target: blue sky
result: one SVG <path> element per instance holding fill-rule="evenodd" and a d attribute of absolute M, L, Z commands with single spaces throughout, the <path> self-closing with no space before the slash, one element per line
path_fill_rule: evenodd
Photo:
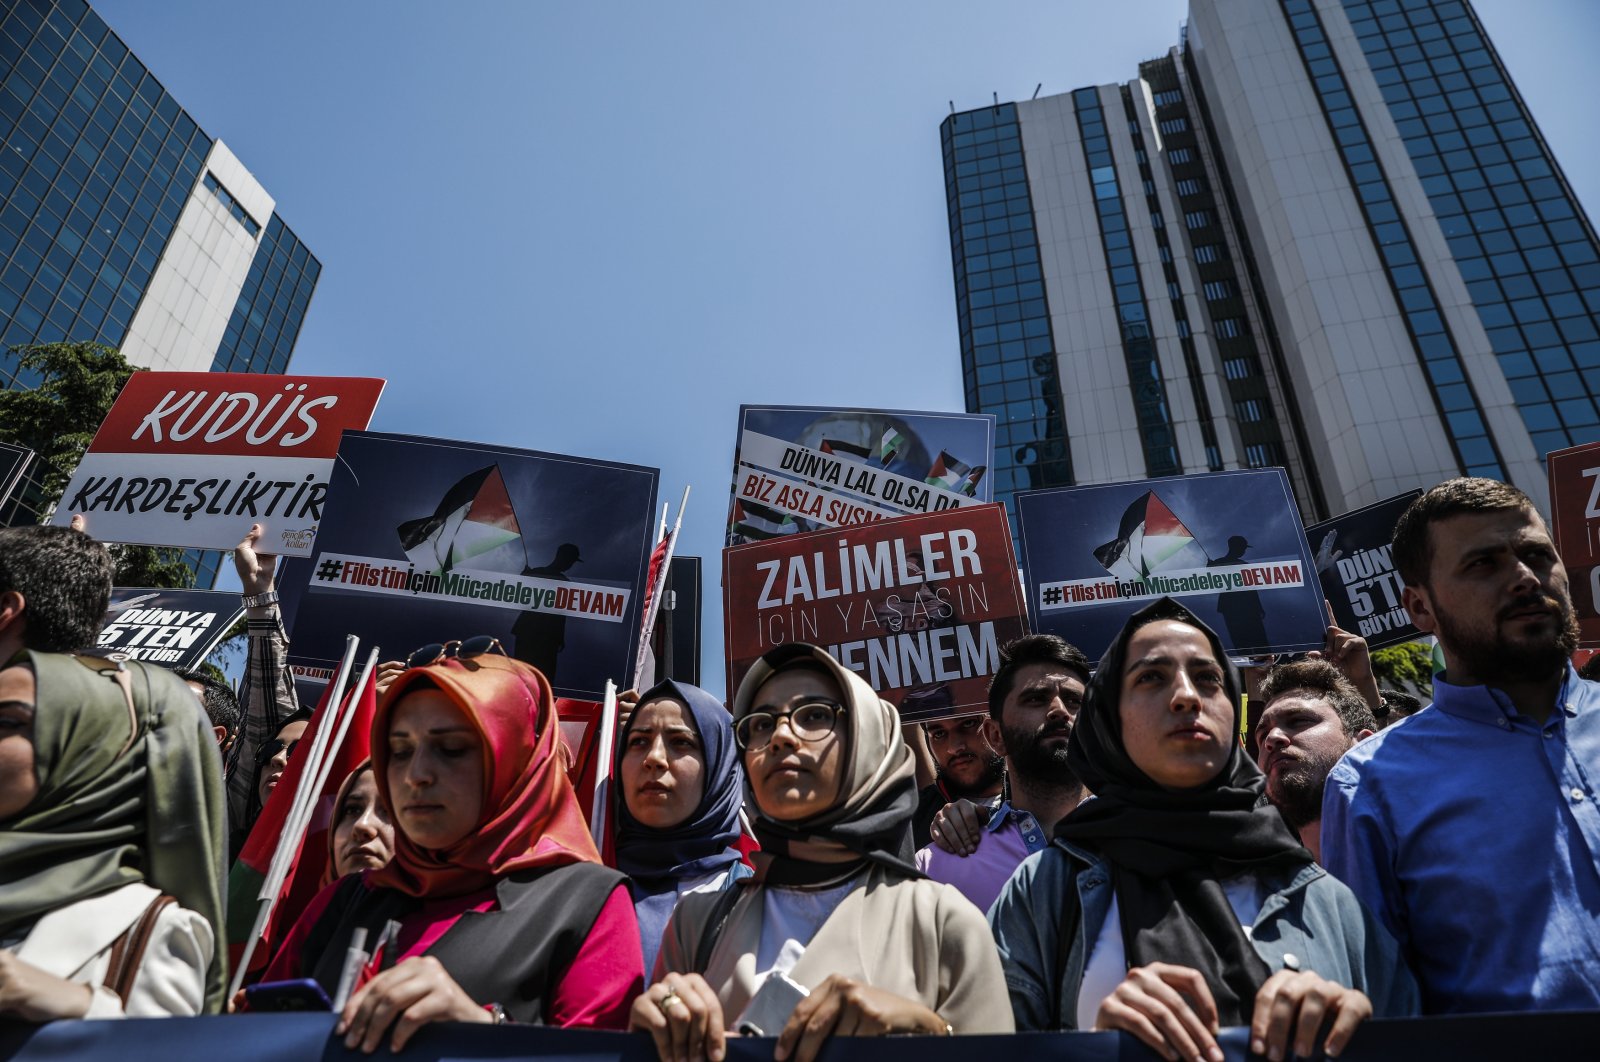
<path fill-rule="evenodd" d="M 390 380 L 372 427 L 660 466 L 664 498 L 695 487 L 680 549 L 707 559 L 704 684 L 721 690 L 720 553 L 738 405 L 747 402 L 960 410 L 963 405 L 938 127 L 948 111 L 1002 101 L 1126 79 L 1176 42 L 1186 3 L 1001 2 L 617 3 L 413 2 L 335 4 L 320 0 L 93 0 L 97 9 L 211 136 L 223 139 L 277 200 L 279 213 L 321 259 L 324 270 L 291 366 L 296 373 L 382 376 Z M 1592 109 L 1593 44 L 1600 39 L 1600 5 L 1582 0 L 1479 0 L 1476 8 L 1591 217 L 1600 199 L 1600 160 Z"/>

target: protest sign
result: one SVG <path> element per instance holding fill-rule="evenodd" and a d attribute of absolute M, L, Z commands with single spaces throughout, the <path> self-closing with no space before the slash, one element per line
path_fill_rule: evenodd
<path fill-rule="evenodd" d="M 1398 517 L 1422 492 L 1417 490 L 1370 505 L 1305 529 L 1323 592 L 1341 629 L 1360 635 L 1374 649 L 1422 637 L 1412 623 L 1402 601 L 1403 583 L 1391 560 L 1391 541 Z"/>
<path fill-rule="evenodd" d="M 744 405 L 741 410 L 726 542 L 734 545 L 832 527 L 859 525 L 908 514 L 927 513 L 990 502 L 992 482 L 985 474 L 993 462 L 995 419 L 993 415 Z"/>
<path fill-rule="evenodd" d="M 23 480 L 28 467 L 35 455 L 33 450 L 7 443 L 0 443 L 0 520 L 3 520 L 14 492 L 18 490 Z"/>
<path fill-rule="evenodd" d="M 694 685 L 700 685 L 700 665 L 702 610 L 701 580 L 702 576 L 702 558 L 693 556 L 674 556 L 671 560 L 662 611 L 656 627 L 658 641 L 656 657 L 663 676 Z"/>
<path fill-rule="evenodd" d="M 1016 496 L 1030 620 L 1034 632 L 1058 634 L 1096 660 L 1106 650 L 1130 614 L 1162 596 L 1173 597 L 1211 626 L 1234 656 L 1320 649 L 1326 632 L 1323 598 L 1285 473 L 1280 469 L 1259 469 L 1026 492 Z"/>
<path fill-rule="evenodd" d="M 355 431 L 346 433 L 330 485 L 329 500 L 310 564 L 296 564 L 284 578 L 286 619 L 292 622 L 291 663 L 310 668 L 331 667 L 349 633 L 382 647 L 383 659 L 402 659 L 418 646 L 486 634 L 498 638 L 506 653 L 538 666 L 561 696 L 597 700 L 608 677 L 627 680 L 637 651 L 647 567 L 653 542 L 658 471 L 644 467 L 464 442 Z"/>
<path fill-rule="evenodd" d="M 1557 551 L 1567 571 L 1572 600 L 1579 622 L 1581 647 L 1600 647 L 1600 442 L 1549 453 L 1547 457 L 1553 535 Z"/>
<path fill-rule="evenodd" d="M 342 431 L 366 427 L 385 383 L 381 379 L 197 372 L 137 372 L 129 378 L 72 477 L 52 521 L 65 526 L 74 514 L 83 513 L 97 538 L 113 542 L 231 550 L 253 522 L 265 526 L 260 549 L 288 556 L 308 556 L 322 516 L 331 469 Z"/>
<path fill-rule="evenodd" d="M 988 681 L 999 664 L 999 649 L 1024 633 L 1024 610 L 1004 507 L 992 504 L 804 534 L 724 549 L 724 606 L 729 698 L 755 659 L 780 644 L 799 641 L 820 645 L 859 674 L 909 722 L 985 710 Z"/>
<path fill-rule="evenodd" d="M 205 659 L 244 612 L 238 593 L 219 591 L 146 588 L 115 588 L 112 592 L 105 624 L 99 634 L 96 649 L 171 668 L 193 668 Z"/>

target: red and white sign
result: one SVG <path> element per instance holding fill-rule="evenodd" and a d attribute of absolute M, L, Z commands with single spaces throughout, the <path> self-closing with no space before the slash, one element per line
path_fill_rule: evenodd
<path fill-rule="evenodd" d="M 52 520 L 66 525 L 74 514 L 84 514 L 88 533 L 109 542 L 231 550 L 255 522 L 264 525 L 263 552 L 309 557 L 342 432 L 367 427 L 385 382 L 381 379 L 194 372 L 138 372 L 125 385 L 72 478 Z"/>
<path fill-rule="evenodd" d="M 1580 626 L 1580 647 L 1600 647 L 1600 442 L 1548 453 L 1547 458 L 1552 516 L 1552 530 L 1557 550 L 1568 573 L 1571 596 Z"/>

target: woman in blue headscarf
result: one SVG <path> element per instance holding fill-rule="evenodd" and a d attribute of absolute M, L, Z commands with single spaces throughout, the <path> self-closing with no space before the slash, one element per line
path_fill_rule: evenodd
<path fill-rule="evenodd" d="M 615 867 L 629 875 L 642 939 L 645 971 L 653 970 L 665 926 L 681 895 L 693 891 L 717 891 L 750 874 L 734 846 L 739 837 L 743 779 L 729 712 L 714 696 L 697 687 L 667 680 L 644 693 L 622 731 L 619 744 L 617 828 L 615 840 Z"/>

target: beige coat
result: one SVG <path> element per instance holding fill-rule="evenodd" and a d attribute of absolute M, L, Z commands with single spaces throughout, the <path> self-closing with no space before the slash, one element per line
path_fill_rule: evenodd
<path fill-rule="evenodd" d="M 873 866 L 822 925 L 789 976 L 812 990 L 832 974 L 840 974 L 928 1006 L 959 1033 L 1010 1033 L 1015 1026 L 998 953 L 984 915 L 952 886 L 925 880 L 906 880 Z M 718 994 L 726 1021 L 731 1023 L 746 1005 L 757 986 L 755 965 L 763 921 L 765 886 L 745 886 L 709 956 L 703 976 Z M 667 927 L 654 981 L 669 972 L 688 973 L 706 921 L 719 898 L 714 894 L 685 894 Z"/>

